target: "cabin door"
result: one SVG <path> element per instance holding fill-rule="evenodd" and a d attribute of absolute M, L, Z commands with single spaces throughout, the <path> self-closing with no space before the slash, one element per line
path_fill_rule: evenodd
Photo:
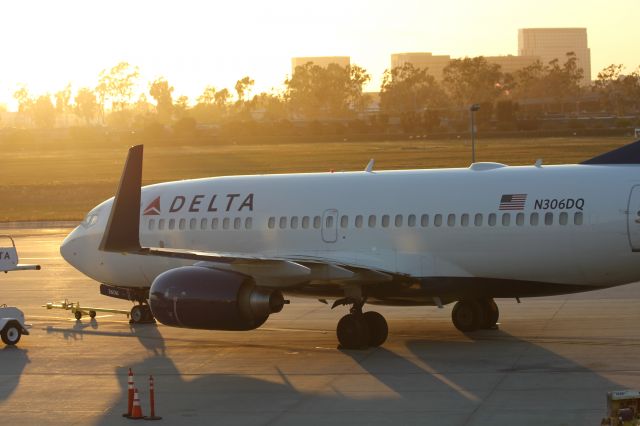
<path fill-rule="evenodd" d="M 628 221 L 628 234 L 631 247 L 634 252 L 640 252 L 640 184 L 632 188 L 629 199 L 629 203 L 627 211 Z"/>
<path fill-rule="evenodd" d="M 338 215 L 338 211 L 335 209 L 328 209 L 323 212 L 321 232 L 323 241 L 327 243 L 333 243 L 337 241 Z"/>

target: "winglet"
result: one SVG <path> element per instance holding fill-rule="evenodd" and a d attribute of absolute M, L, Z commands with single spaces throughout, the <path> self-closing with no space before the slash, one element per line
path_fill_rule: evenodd
<path fill-rule="evenodd" d="M 138 145 L 130 148 L 110 214 L 99 249 L 103 251 L 116 252 L 137 251 L 141 250 L 139 234 L 141 194 L 143 149 L 143 145 Z"/>

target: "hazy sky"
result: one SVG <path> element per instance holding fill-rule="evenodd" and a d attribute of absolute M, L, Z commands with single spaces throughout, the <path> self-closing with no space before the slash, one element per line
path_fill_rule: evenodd
<path fill-rule="evenodd" d="M 553 0 L 506 1 L 502 0 L 452 0 L 448 1 L 412 0 L 376 1 L 325 0 L 309 2 L 302 0 L 219 1 L 63 0 L 22 0 L 2 3 L 0 7 L 0 102 L 12 106 L 11 96 L 20 82 L 26 84 L 34 95 L 58 91 L 70 81 L 74 87 L 95 86 L 99 72 L 123 60 L 139 66 L 143 78 L 148 81 L 162 75 L 175 87 L 174 97 L 184 94 L 194 100 L 207 84 L 232 89 L 237 79 L 249 74 L 256 82 L 255 92 L 279 86 L 290 72 L 291 56 L 351 56 L 352 62 L 366 68 L 374 79 L 368 90 L 378 90 L 381 74 L 389 65 L 391 52 L 422 51 L 459 56 L 517 54 L 517 29 L 525 27 L 587 27 L 592 59 L 593 78 L 605 65 L 622 62 L 630 71 L 640 65 L 640 0 L 583 1 Z"/>

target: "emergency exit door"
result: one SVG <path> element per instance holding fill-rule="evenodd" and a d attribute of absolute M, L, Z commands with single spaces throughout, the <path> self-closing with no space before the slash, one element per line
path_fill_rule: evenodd
<path fill-rule="evenodd" d="M 632 188 L 629 199 L 629 203 L 627 211 L 628 221 L 628 234 L 631 247 L 634 252 L 640 252 L 640 184 Z"/>
<path fill-rule="evenodd" d="M 321 233 L 323 241 L 327 243 L 333 243 L 337 241 L 338 213 L 337 209 L 328 209 L 324 211 L 322 219 Z"/>

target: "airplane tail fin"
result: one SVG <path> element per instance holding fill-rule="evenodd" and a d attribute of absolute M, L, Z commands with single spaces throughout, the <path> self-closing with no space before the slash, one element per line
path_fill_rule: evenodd
<path fill-rule="evenodd" d="M 640 140 L 634 142 L 584 161 L 579 164 L 585 165 L 602 165 L 625 164 L 640 164 Z"/>
<path fill-rule="evenodd" d="M 103 251 L 116 252 L 137 251 L 141 250 L 139 235 L 142 175 L 143 145 L 138 145 L 130 148 L 128 154 L 117 192 L 111 210 L 99 249 Z"/>

